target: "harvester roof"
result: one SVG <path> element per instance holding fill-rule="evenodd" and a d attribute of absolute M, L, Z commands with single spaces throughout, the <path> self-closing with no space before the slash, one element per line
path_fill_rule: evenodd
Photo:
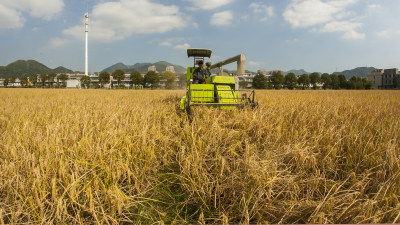
<path fill-rule="evenodd" d="M 210 58 L 211 56 L 212 51 L 208 49 L 187 49 L 187 53 L 188 57 L 206 57 Z"/>

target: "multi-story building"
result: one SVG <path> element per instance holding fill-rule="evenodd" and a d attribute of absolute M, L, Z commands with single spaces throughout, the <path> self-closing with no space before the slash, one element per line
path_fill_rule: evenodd
<path fill-rule="evenodd" d="M 390 89 L 399 88 L 399 82 L 400 74 L 398 69 L 394 68 L 392 69 L 378 69 L 373 71 L 367 76 L 367 80 L 371 81 L 377 89 Z"/>
<path fill-rule="evenodd" d="M 373 70 L 367 77 L 367 80 L 371 81 L 374 85 L 376 89 L 377 87 L 379 90 L 382 86 L 382 76 L 384 72 L 384 70 L 382 69 L 375 69 L 377 70 Z"/>
<path fill-rule="evenodd" d="M 166 68 L 166 72 L 167 71 L 174 73 L 175 73 L 174 66 L 167 66 Z"/>
<path fill-rule="evenodd" d="M 272 75 L 279 73 L 283 75 L 284 75 L 284 71 L 280 70 L 273 70 L 272 72 L 271 70 L 269 74 Z"/>
<path fill-rule="evenodd" d="M 399 73 L 398 69 L 385 69 L 383 74 L 382 77 L 382 88 L 385 89 L 392 89 L 397 87 L 396 80 L 397 82 L 397 75 L 399 75 Z"/>
<path fill-rule="evenodd" d="M 148 71 L 152 71 L 157 72 L 156 67 L 157 66 L 153 65 L 149 67 L 148 66 Z"/>
<path fill-rule="evenodd" d="M 266 74 L 267 76 L 267 71 L 265 69 L 261 69 L 256 72 L 259 74 L 261 74 L 265 76 Z"/>

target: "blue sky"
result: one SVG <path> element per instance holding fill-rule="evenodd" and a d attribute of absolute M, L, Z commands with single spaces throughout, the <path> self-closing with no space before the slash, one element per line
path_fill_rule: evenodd
<path fill-rule="evenodd" d="M 213 49 L 213 56 L 210 61 L 215 62 L 242 53 L 246 55 L 247 63 L 245 68 L 254 71 L 258 69 L 277 70 L 304 69 L 309 72 L 335 72 L 362 66 L 373 66 L 379 68 L 400 68 L 400 2 L 396 0 L 213 0 L 38 0 L 0 0 L 0 65 L 4 66 L 18 59 L 34 59 L 52 68 L 63 66 L 75 70 L 84 71 L 84 14 L 87 10 L 90 15 L 89 40 L 89 72 L 96 72 L 114 64 L 120 62 L 130 65 L 141 62 L 149 62 L 166 61 L 184 66 L 191 65 L 192 61 L 186 57 L 186 47 Z"/>

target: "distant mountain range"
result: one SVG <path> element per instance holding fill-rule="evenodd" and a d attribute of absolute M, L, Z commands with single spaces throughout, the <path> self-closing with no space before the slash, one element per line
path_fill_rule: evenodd
<path fill-rule="evenodd" d="M 60 66 L 54 69 L 51 69 L 44 65 L 34 60 L 18 60 L 6 66 L 0 66 L 0 77 L 5 78 L 9 78 L 13 76 L 18 77 L 28 76 L 32 74 L 36 74 L 65 73 L 73 73 L 74 71 L 68 69 Z"/>
<path fill-rule="evenodd" d="M 349 79 L 354 76 L 359 77 L 367 77 L 369 73 L 370 73 L 377 68 L 371 67 L 357 67 L 357 68 L 340 72 L 334 72 L 333 74 L 339 75 L 340 74 L 346 75 L 344 76 L 348 79 Z M 286 72 L 285 71 L 285 75 L 289 73 L 293 73 L 296 75 L 309 74 L 311 73 L 304 70 L 305 69 L 302 69 L 298 70 L 290 70 Z M 319 72 L 319 74 L 323 74 L 321 73 Z"/>
<path fill-rule="evenodd" d="M 286 76 L 288 73 L 293 73 L 298 76 L 299 75 L 305 74 L 309 74 L 311 73 L 307 72 L 303 69 L 298 70 L 294 69 L 287 71 L 285 73 Z"/>
<path fill-rule="evenodd" d="M 17 77 L 28 76 L 32 74 L 67 73 L 75 73 L 71 70 L 61 66 L 54 69 L 51 69 L 41 63 L 34 60 L 18 60 L 6 66 L 0 66 L 0 78 L 8 78 L 13 76 Z M 147 73 L 148 67 L 154 65 L 159 72 L 165 71 L 167 66 L 174 66 L 175 72 L 178 73 L 184 73 L 187 69 L 179 65 L 175 65 L 165 61 L 162 61 L 154 63 L 137 63 L 133 65 L 126 65 L 123 63 L 118 63 L 106 68 L 101 72 L 106 71 L 111 73 L 117 69 L 121 69 L 127 73 L 129 73 L 133 71 L 137 71 L 141 73 Z M 365 77 L 372 71 L 377 68 L 371 67 L 359 67 L 357 68 L 340 72 L 336 72 L 333 74 L 344 74 L 348 80 L 353 76 L 360 77 Z M 311 74 L 303 69 L 298 70 L 290 70 L 284 73 L 286 74 L 292 72 L 297 75 L 306 74 Z"/>
<path fill-rule="evenodd" d="M 372 71 L 377 69 L 378 68 L 370 67 L 359 67 L 351 70 L 347 70 L 340 72 L 335 72 L 336 75 L 342 74 L 346 76 L 346 79 L 349 79 L 354 76 L 359 77 L 367 77 L 369 73 L 373 72 Z"/>
<path fill-rule="evenodd" d="M 183 73 L 187 70 L 183 67 L 178 65 L 175 65 L 165 61 L 159 61 L 161 62 L 151 63 L 137 63 L 133 65 L 126 65 L 123 63 L 118 63 L 111 66 L 101 71 L 102 72 L 107 72 L 111 73 L 117 69 L 120 69 L 128 73 L 135 71 L 142 73 L 146 73 L 148 71 L 148 67 L 152 66 L 152 65 L 156 66 L 156 71 L 161 72 L 165 71 L 166 67 L 169 66 L 174 66 L 175 72 L 178 73 Z"/>

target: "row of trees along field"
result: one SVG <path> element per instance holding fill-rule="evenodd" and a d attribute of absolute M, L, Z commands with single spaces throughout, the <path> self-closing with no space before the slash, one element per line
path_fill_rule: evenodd
<path fill-rule="evenodd" d="M 29 76 L 24 76 L 19 78 L 22 87 L 58 87 L 56 88 L 66 87 L 66 81 L 68 80 L 68 76 L 66 74 L 62 74 L 56 75 L 55 73 L 52 73 L 48 74 L 33 74 Z M 3 84 L 6 88 L 8 85 L 12 85 L 16 83 L 17 78 L 16 77 L 13 77 L 9 78 L 5 78 Z"/>
<path fill-rule="evenodd" d="M 321 84 L 323 89 L 372 89 L 373 87 L 372 83 L 365 78 L 356 77 L 354 76 L 349 80 L 346 79 L 345 75 L 341 74 L 340 75 L 324 73 L 321 75 L 315 72 L 314 73 L 301 75 L 298 77 L 293 73 L 289 73 L 285 76 L 280 73 L 275 73 L 269 78 L 261 74 L 256 75 L 253 80 L 253 88 L 258 89 L 279 89 L 283 88 L 292 89 L 319 89 Z M 243 83 L 242 83 L 242 85 L 248 85 Z"/>
<path fill-rule="evenodd" d="M 130 86 L 135 88 L 142 87 L 154 89 L 155 88 L 159 88 L 161 80 L 165 81 L 165 89 L 174 89 L 178 86 L 176 82 L 177 78 L 173 72 L 167 71 L 162 72 L 161 75 L 153 71 L 149 71 L 143 76 L 136 71 L 131 72 L 129 77 L 130 81 Z M 125 78 L 125 72 L 119 69 L 118 69 L 111 73 L 105 72 L 100 73 L 98 78 L 99 80 L 99 87 L 104 87 L 104 85 L 110 83 L 111 75 L 113 78 L 113 80 L 116 80 L 118 88 L 123 88 L 126 86 L 122 82 Z M 82 76 L 81 82 L 84 88 L 90 88 L 90 80 Z M 183 87 L 186 80 L 184 76 L 180 76 L 179 83 L 179 87 Z"/>
<path fill-rule="evenodd" d="M 135 88 L 140 87 L 154 88 L 158 88 L 161 80 L 164 81 L 166 89 L 175 89 L 177 86 L 176 80 L 177 78 L 175 74 L 169 71 L 165 71 L 160 75 L 154 71 L 150 71 L 145 74 L 144 77 L 138 72 L 135 71 L 130 73 L 130 86 Z M 26 76 L 19 78 L 22 87 L 41 87 L 62 88 L 66 87 L 66 82 L 69 77 L 65 74 L 61 74 L 57 75 L 54 73 L 49 74 L 33 74 L 29 76 Z M 100 83 L 96 84 L 92 84 L 90 76 L 82 76 L 80 80 L 83 88 L 102 88 L 106 84 L 110 83 L 111 75 L 117 83 L 117 88 L 125 88 L 125 85 L 121 83 L 125 78 L 125 72 L 121 70 L 117 69 L 112 73 L 104 72 L 100 73 L 98 78 Z M 17 80 L 16 76 L 11 78 L 6 78 L 4 81 L 4 87 L 15 84 Z M 184 75 L 180 76 L 178 87 L 184 87 L 185 85 L 186 79 Z"/>

